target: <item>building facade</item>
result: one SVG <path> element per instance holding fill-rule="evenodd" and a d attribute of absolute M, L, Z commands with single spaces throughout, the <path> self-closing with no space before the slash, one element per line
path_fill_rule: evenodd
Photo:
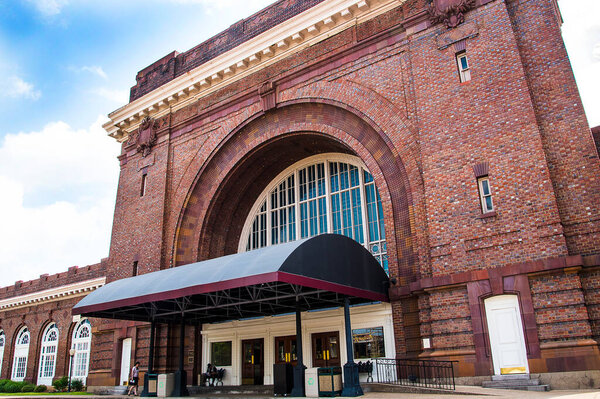
<path fill-rule="evenodd" d="M 381 357 L 456 360 L 458 376 L 488 378 L 493 374 L 534 373 L 559 376 L 574 387 L 600 372 L 598 293 L 600 257 L 600 164 L 560 33 L 561 16 L 554 0 L 280 0 L 185 53 L 171 53 L 139 72 L 127 105 L 110 114 L 105 130 L 122 144 L 121 167 L 110 252 L 102 270 L 107 282 L 326 233 L 343 234 L 366 246 L 395 283 L 389 290 L 390 302 L 352 307 L 354 353 L 359 360 Z M 272 363 L 295 361 L 294 319 L 283 315 L 185 328 L 185 369 L 192 384 L 210 361 L 227 369 L 225 384 L 272 384 Z M 92 319 L 91 366 L 86 380 L 89 386 L 119 386 L 135 358 L 147 364 L 150 332 L 147 323 Z M 306 366 L 344 364 L 347 358 L 341 308 L 304 314 L 303 351 Z M 166 371 L 177 369 L 179 325 L 159 324 L 155 370 Z M 1 377 L 7 377 L 16 348 L 17 329 L 26 324 L 4 312 L 0 324 L 7 338 Z M 58 330 L 63 336 L 74 323 L 64 315 Z M 43 348 L 42 331 L 49 326 L 38 324 L 36 342 Z M 27 363 L 26 379 L 39 370 Z M 74 304 L 63 300 L 61 310 Z M 54 323 L 53 313 L 43 322 Z"/>

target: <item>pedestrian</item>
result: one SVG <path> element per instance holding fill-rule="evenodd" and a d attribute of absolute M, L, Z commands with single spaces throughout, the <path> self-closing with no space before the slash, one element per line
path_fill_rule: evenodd
<path fill-rule="evenodd" d="M 132 369 L 131 370 L 127 395 L 129 396 L 132 395 L 137 396 L 138 394 L 137 390 L 138 386 L 139 378 L 139 368 L 140 362 L 136 361 Z"/>

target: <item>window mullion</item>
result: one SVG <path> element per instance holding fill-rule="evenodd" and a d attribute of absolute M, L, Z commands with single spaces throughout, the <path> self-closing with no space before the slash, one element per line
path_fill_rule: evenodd
<path fill-rule="evenodd" d="M 328 233 L 333 233 L 333 224 L 332 203 L 331 205 L 332 196 L 330 176 L 330 168 L 329 161 L 325 161 L 325 168 L 326 190 L 326 215 L 328 223 L 327 230 Z"/>
<path fill-rule="evenodd" d="M 360 192 L 359 190 L 360 196 L 361 210 L 363 223 L 362 224 L 365 247 L 369 250 L 369 244 L 370 238 L 368 232 L 368 220 L 366 210 L 366 195 L 364 179 L 364 172 L 363 168 L 359 167 L 359 178 Z"/>
<path fill-rule="evenodd" d="M 300 216 L 300 202 L 299 189 L 300 183 L 298 170 L 297 168 L 294 172 L 295 186 L 294 184 L 295 198 L 295 222 L 296 220 L 295 226 L 296 234 L 295 239 L 298 240 L 301 238 L 300 234 L 300 227 L 301 223 Z"/>
<path fill-rule="evenodd" d="M 271 193 L 267 193 L 266 202 L 266 210 L 267 214 L 266 221 L 266 246 L 270 246 L 271 244 L 271 212 L 272 208 L 271 203 Z"/>

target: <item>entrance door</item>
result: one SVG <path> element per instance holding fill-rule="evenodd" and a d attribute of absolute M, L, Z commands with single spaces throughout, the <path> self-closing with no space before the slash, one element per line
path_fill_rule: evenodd
<path fill-rule="evenodd" d="M 287 363 L 291 363 L 295 366 L 297 364 L 296 343 L 296 335 L 291 335 L 293 336 L 277 337 L 275 339 L 275 364 Z"/>
<path fill-rule="evenodd" d="M 312 335 L 312 339 L 313 367 L 341 366 L 339 338 L 339 332 L 335 331 L 334 332 L 316 333 Z"/>
<path fill-rule="evenodd" d="M 495 375 L 506 374 L 528 373 L 528 366 L 524 336 L 517 295 L 501 295 L 484 300 L 494 369 Z"/>
<path fill-rule="evenodd" d="M 120 378 L 120 384 L 125 385 L 129 379 L 129 375 L 131 356 L 131 352 L 132 340 L 131 338 L 127 338 L 122 341 L 121 367 Z"/>
<path fill-rule="evenodd" d="M 264 367 L 264 342 L 262 338 L 261 339 L 245 340 L 242 341 L 242 385 L 263 385 Z"/>

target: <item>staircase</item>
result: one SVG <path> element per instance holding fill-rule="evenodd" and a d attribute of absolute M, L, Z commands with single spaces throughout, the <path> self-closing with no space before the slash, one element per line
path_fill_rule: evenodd
<path fill-rule="evenodd" d="M 550 390 L 549 386 L 540 384 L 539 375 L 535 374 L 534 375 L 526 374 L 514 374 L 510 375 L 493 375 L 491 381 L 484 381 L 481 386 L 485 388 L 506 389 L 522 390 L 533 391 L 548 391 Z"/>

